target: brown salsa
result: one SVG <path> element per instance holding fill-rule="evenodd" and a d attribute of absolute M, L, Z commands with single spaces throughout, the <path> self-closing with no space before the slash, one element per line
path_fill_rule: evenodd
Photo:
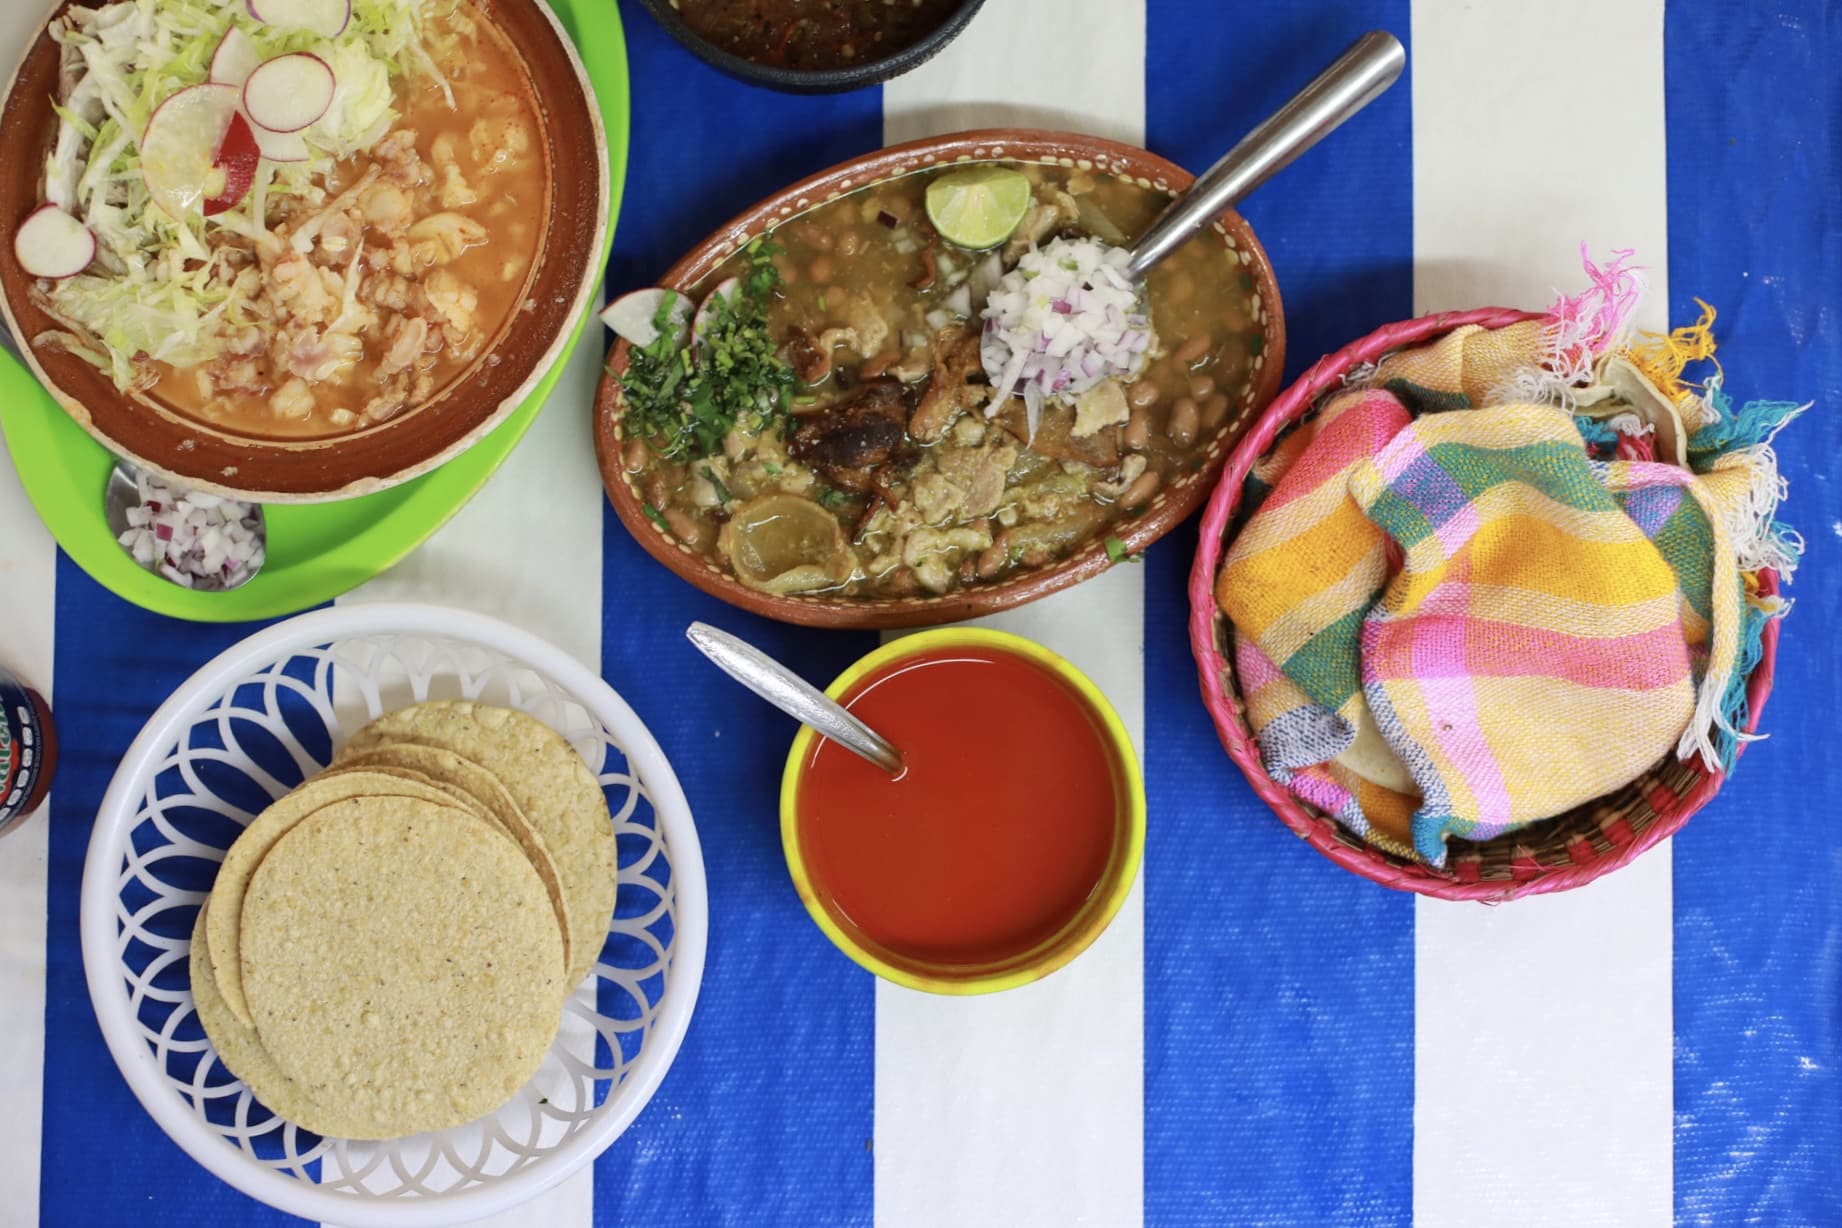
<path fill-rule="evenodd" d="M 842 68 L 883 58 L 913 45 L 939 26 L 960 7 L 963 0 L 673 0 L 687 26 L 698 35 L 728 53 L 764 65 L 806 70 Z"/>

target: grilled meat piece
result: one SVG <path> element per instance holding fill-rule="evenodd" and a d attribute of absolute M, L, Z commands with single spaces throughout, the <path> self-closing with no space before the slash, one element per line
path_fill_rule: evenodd
<path fill-rule="evenodd" d="M 901 383 L 891 378 L 881 377 L 864 382 L 849 400 L 795 418 L 787 449 L 793 458 L 818 470 L 835 488 L 858 494 L 873 488 L 873 472 L 897 457 L 907 441 L 906 423 L 910 412 Z"/>

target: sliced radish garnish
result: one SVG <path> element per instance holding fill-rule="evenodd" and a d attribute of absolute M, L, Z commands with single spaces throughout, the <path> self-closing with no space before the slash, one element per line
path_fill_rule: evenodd
<path fill-rule="evenodd" d="M 260 23 L 278 28 L 307 30 L 329 39 L 337 37 L 344 32 L 351 18 L 351 0 L 245 0 L 245 7 L 251 17 Z"/>
<path fill-rule="evenodd" d="M 63 279 L 82 273 L 93 262 L 96 252 L 96 243 L 93 233 L 75 218 L 52 204 L 44 204 L 29 215 L 16 231 L 13 249 L 21 267 L 30 275 L 38 278 Z"/>
<path fill-rule="evenodd" d="M 733 302 L 739 292 L 739 279 L 731 277 L 717 284 L 706 296 L 696 313 L 693 324 L 692 335 L 701 348 L 704 336 L 713 321 L 713 305 L 719 298 L 725 302 Z"/>
<path fill-rule="evenodd" d="M 302 131 L 324 115 L 333 100 L 336 88 L 336 78 L 330 66 L 316 55 L 302 52 L 279 56 L 263 63 L 251 73 L 243 88 L 243 106 L 254 123 L 275 132 L 290 133 Z"/>
<path fill-rule="evenodd" d="M 297 163 L 307 161 L 311 155 L 303 132 L 279 133 L 270 131 L 258 125 L 251 125 L 254 137 L 263 157 L 277 163 Z"/>
<path fill-rule="evenodd" d="M 263 61 L 253 41 L 240 27 L 233 25 L 227 29 L 211 59 L 209 70 L 209 82 L 227 85 L 241 89 L 251 74 Z"/>
<path fill-rule="evenodd" d="M 154 111 L 141 142 L 141 170 L 152 199 L 171 217 L 178 219 L 193 211 L 204 211 L 207 201 L 219 212 L 235 204 L 224 204 L 236 182 L 243 179 L 242 168 L 219 164 L 235 120 L 241 119 L 239 90 L 229 85 L 206 83 L 177 91 Z M 247 147 L 240 137 L 228 150 L 233 162 L 246 159 L 254 141 L 252 132 Z"/>
<path fill-rule="evenodd" d="M 262 155 L 251 124 L 242 113 L 235 113 L 231 120 L 217 154 L 212 173 L 207 182 L 207 191 L 211 193 L 203 203 L 202 211 L 205 216 L 214 216 L 234 208 L 245 198 L 253 183 Z"/>
<path fill-rule="evenodd" d="M 619 298 L 601 313 L 600 319 L 619 336 L 640 347 L 652 344 L 661 334 L 656 322 L 660 308 L 670 296 L 671 302 L 669 319 L 676 343 L 681 346 L 686 338 L 692 315 L 691 299 L 683 293 L 667 289 L 649 288 L 631 292 Z"/>

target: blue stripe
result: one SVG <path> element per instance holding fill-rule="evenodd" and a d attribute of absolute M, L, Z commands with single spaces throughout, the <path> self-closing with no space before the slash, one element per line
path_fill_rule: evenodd
<path fill-rule="evenodd" d="M 874 1003 L 872 980 L 831 947 L 807 917 L 787 875 L 778 840 L 777 779 L 795 727 L 704 663 L 680 634 L 689 621 L 701 618 L 739 633 L 815 680 L 827 681 L 878 642 L 873 634 L 801 630 L 750 617 L 698 592 L 645 555 L 610 511 L 605 517 L 603 665 L 608 680 L 632 699 L 679 770 L 697 819 L 707 862 L 712 911 L 708 965 L 697 1013 L 675 1066 L 648 1110 L 596 1166 L 596 1223 L 806 1228 L 871 1222 Z M 795 98 L 732 82 L 681 50 L 638 4 L 622 4 L 629 42 L 635 113 L 627 196 L 610 270 L 611 294 L 648 284 L 691 245 L 751 202 L 805 175 L 881 144 L 881 92 L 875 89 L 831 98 Z"/>
<path fill-rule="evenodd" d="M 179 1150 L 140 1106 L 108 1053 L 93 1012 L 84 979 L 79 936 L 79 887 L 93 819 L 123 753 L 158 705 L 207 660 L 253 631 L 252 624 L 218 626 L 181 623 L 142 611 L 111 595 L 60 553 L 56 575 L 54 688 L 52 699 L 61 751 L 51 815 L 49 861 L 45 1060 L 40 1198 L 41 1223 L 59 1226 L 242 1224 L 277 1225 L 305 1223 L 257 1203 L 221 1182 Z"/>
<path fill-rule="evenodd" d="M 1291 835 L 1255 797 L 1222 750 L 1197 696 L 1196 670 L 1185 640 L 1187 574 L 1197 541 L 1191 524 L 1150 550 L 1146 625 L 1147 769 L 1150 821 L 1146 862 L 1146 1219 L 1155 1225 L 1398 1224 L 1412 1218 L 1413 909 L 1411 900 L 1340 871 Z M 1290 373 L 1380 325 L 1412 314 L 1409 84 L 1404 80 L 1367 112 L 1257 194 L 1244 210 L 1273 259 L 1286 307 Z M 1363 30 L 1383 27 L 1407 38 L 1407 0 L 1340 0 L 1328 4 L 1241 7 L 1230 28 L 1210 0 L 1151 0 L 1148 35 L 1147 131 L 1149 147 L 1194 170 L 1204 167 Z"/>
<path fill-rule="evenodd" d="M 1792 493 L 1782 516 L 1807 535 L 1811 549 L 1791 591 L 1797 606 L 1785 625 L 1774 690 L 1763 720 L 1770 739 L 1747 750 L 1727 791 L 1674 840 L 1676 1212 L 1680 1224 L 1842 1225 L 1842 828 L 1835 820 L 1842 775 L 1834 741 L 1842 720 L 1842 660 L 1835 649 L 1842 618 L 1842 570 L 1836 563 L 1842 499 L 1833 471 L 1842 446 L 1842 330 L 1834 300 L 1842 279 L 1842 151 L 1836 136 L 1842 96 L 1835 65 L 1842 54 L 1842 11 L 1831 3 L 1671 4 L 1666 23 L 1671 321 L 1693 320 L 1696 295 L 1716 305 L 1720 353 L 1735 401 L 1768 397 L 1816 399 L 1816 408 L 1780 435 L 1778 453 Z"/>

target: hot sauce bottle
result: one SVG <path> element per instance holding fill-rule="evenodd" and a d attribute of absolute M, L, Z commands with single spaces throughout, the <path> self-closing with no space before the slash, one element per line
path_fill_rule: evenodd
<path fill-rule="evenodd" d="M 55 768 L 56 740 L 50 710 L 42 696 L 0 666 L 0 836 L 9 832 L 42 804 Z"/>

